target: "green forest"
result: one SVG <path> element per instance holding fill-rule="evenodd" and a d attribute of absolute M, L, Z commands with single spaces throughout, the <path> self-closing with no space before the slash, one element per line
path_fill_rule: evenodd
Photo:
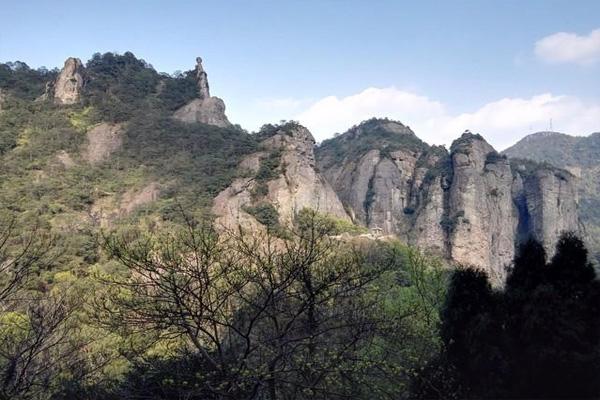
<path fill-rule="evenodd" d="M 213 198 L 244 172 L 236 169 L 242 157 L 260 149 L 260 142 L 278 127 L 271 124 L 252 134 L 237 126 L 223 128 L 202 124 L 184 124 L 171 118 L 174 111 L 198 95 L 192 70 L 171 75 L 156 72 L 152 66 L 130 54 L 95 54 L 85 65 L 89 80 L 80 103 L 61 107 L 41 96 L 59 71 L 32 68 L 21 62 L 0 64 L 0 399 L 64 400 L 169 399 L 399 399 L 600 398 L 600 285 L 581 238 L 564 233 L 550 258 L 535 239 L 521 243 L 504 287 L 492 286 L 485 272 L 465 266 L 450 268 L 444 260 L 396 240 L 367 240 L 360 236 L 365 229 L 303 208 L 290 226 L 279 225 L 275 208 L 265 203 L 246 210 L 269 229 L 262 233 L 214 229 L 210 206 Z M 123 145 L 107 160 L 91 165 L 80 151 L 89 130 L 100 123 L 123 124 Z M 94 212 L 96 204 L 118 204 L 149 185 L 161 187 L 157 199 L 115 219 Z M 280 154 L 273 152 L 263 159 L 255 179 L 265 185 L 281 165 Z M 381 131 L 373 140 L 383 140 L 389 152 L 401 146 L 423 146 L 418 139 L 402 144 Z M 324 146 L 334 160 L 340 151 Z M 62 152 L 70 155 L 70 163 L 56 157 Z M 347 240 L 336 239 L 343 232 Z"/>

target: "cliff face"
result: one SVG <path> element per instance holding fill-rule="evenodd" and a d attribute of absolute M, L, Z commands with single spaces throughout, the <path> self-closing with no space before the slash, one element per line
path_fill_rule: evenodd
<path fill-rule="evenodd" d="M 504 279 L 504 266 L 510 264 L 514 254 L 517 220 L 512 198 L 512 186 L 513 176 L 507 159 L 502 157 L 486 142 L 480 136 L 466 133 L 452 145 L 451 154 L 453 176 L 449 190 L 449 200 L 446 211 L 448 228 L 449 256 L 457 262 L 466 265 L 489 266 L 491 276 L 498 279 Z"/>
<path fill-rule="evenodd" d="M 53 95 L 55 103 L 60 104 L 74 104 L 80 101 L 81 93 L 84 86 L 84 68 L 82 62 L 77 58 L 71 58 L 66 59 L 64 66 L 52 86 Z"/>
<path fill-rule="evenodd" d="M 589 249 L 595 254 L 596 258 L 600 260 L 600 215 L 597 211 L 600 206 L 600 133 L 595 133 L 591 135 L 577 137 L 555 132 L 538 132 L 524 138 L 513 146 L 505 150 L 504 154 L 513 159 L 526 159 L 538 162 L 548 163 L 557 167 L 566 169 L 578 178 L 577 195 L 580 200 L 579 215 L 585 231 L 585 238 Z M 556 179 L 549 175 L 547 178 L 542 178 L 544 182 L 552 182 Z M 560 181 L 563 185 L 562 191 L 565 191 L 564 185 L 565 181 Z M 547 215 L 551 211 L 546 211 Z"/>
<path fill-rule="evenodd" d="M 251 229 L 262 229 L 263 222 L 260 215 L 253 211 L 268 205 L 273 207 L 277 216 L 277 224 L 291 224 L 296 214 L 304 208 L 309 208 L 344 219 L 348 219 L 342 204 L 335 193 L 324 178 L 315 169 L 314 148 L 315 140 L 307 129 L 294 123 L 275 128 L 261 143 L 261 151 L 246 156 L 239 166 L 250 177 L 237 179 L 214 199 L 213 213 L 218 216 L 216 225 L 232 229 L 239 225 Z"/>
<path fill-rule="evenodd" d="M 522 223 L 527 223 L 526 230 L 532 233 L 535 238 L 542 242 L 550 256 L 553 254 L 553 247 L 561 233 L 565 231 L 580 231 L 578 212 L 578 195 L 574 177 L 568 172 L 547 167 L 536 171 L 530 175 L 524 177 L 521 199 L 525 201 L 520 208 Z"/>
<path fill-rule="evenodd" d="M 522 168 L 510 164 L 507 158 L 498 154 L 481 136 L 467 133 L 454 142 L 449 153 L 443 148 L 429 146 L 417 139 L 409 128 L 395 122 L 384 120 L 370 120 L 325 143 L 317 150 L 317 162 L 323 174 L 329 181 L 355 222 L 373 229 L 381 229 L 384 233 L 396 235 L 408 242 L 430 250 L 458 263 L 485 268 L 496 282 L 501 282 L 505 275 L 505 268 L 514 257 L 515 245 L 523 238 L 533 236 L 542 242 L 550 253 L 559 235 L 566 230 L 579 231 L 577 209 L 576 178 L 568 172 L 537 164 Z"/>
<path fill-rule="evenodd" d="M 202 59 L 198 57 L 195 71 L 195 75 L 198 87 L 198 97 L 174 112 L 174 118 L 185 123 L 203 123 L 222 127 L 226 127 L 231 125 L 225 114 L 225 104 L 221 98 L 210 96 L 207 74 L 204 70 L 202 64 Z"/>

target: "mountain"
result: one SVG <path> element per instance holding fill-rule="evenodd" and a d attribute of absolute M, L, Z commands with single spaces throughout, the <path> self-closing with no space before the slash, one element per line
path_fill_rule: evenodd
<path fill-rule="evenodd" d="M 449 152 L 443 147 L 430 146 L 420 141 L 408 127 L 394 121 L 373 119 L 354 127 L 344 134 L 324 142 L 317 150 L 318 166 L 340 197 L 353 221 L 400 237 L 409 243 L 434 251 L 446 258 L 462 264 L 486 268 L 497 282 L 503 280 L 506 267 L 514 256 L 515 244 L 530 235 L 541 241 L 550 253 L 562 230 L 578 230 L 575 179 L 569 172 L 545 165 L 532 163 L 525 165 L 513 163 L 499 154 L 479 135 L 466 132 L 452 144 Z"/>
<path fill-rule="evenodd" d="M 549 164 L 568 170 L 578 178 L 578 193 L 580 205 L 580 217 L 586 232 L 586 237 L 592 249 L 597 255 L 600 251 L 600 242 L 596 239 L 600 233 L 600 182 L 600 132 L 594 133 L 589 136 L 572 136 L 556 132 L 539 132 L 525 137 L 514 145 L 502 152 L 510 158 L 526 159 Z"/>
<path fill-rule="evenodd" d="M 408 126 L 386 119 L 370 119 L 317 146 L 309 130 L 295 122 L 264 126 L 252 135 L 227 120 L 224 101 L 210 94 L 207 74 L 199 57 L 193 70 L 173 76 L 156 72 L 151 65 L 129 53 L 122 54 L 96 54 L 86 63 L 69 57 L 61 70 L 34 70 L 22 63 L 0 64 L 0 209 L 26 219 L 38 218 L 51 229 L 71 238 L 65 252 L 70 259 L 60 267 L 70 270 L 85 269 L 99 256 L 91 243 L 99 229 L 124 229 L 135 224 L 150 229 L 179 222 L 179 210 L 213 217 L 217 227 L 233 229 L 239 225 L 251 230 L 277 229 L 295 222 L 296 216 L 306 208 L 314 209 L 355 232 L 368 227 L 373 235 L 392 235 L 453 262 L 487 269 L 497 282 L 501 282 L 519 241 L 529 235 L 539 239 L 550 253 L 562 230 L 579 230 L 576 180 L 572 173 L 546 164 L 510 160 L 496 152 L 481 136 L 466 132 L 447 149 L 422 142 Z"/>

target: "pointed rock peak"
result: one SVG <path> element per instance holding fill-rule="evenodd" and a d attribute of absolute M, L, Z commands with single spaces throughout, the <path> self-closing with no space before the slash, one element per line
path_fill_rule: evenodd
<path fill-rule="evenodd" d="M 65 62 L 64 67 L 63 67 L 53 85 L 54 95 L 55 102 L 59 104 L 72 104 L 76 103 L 80 100 L 81 92 L 85 83 L 84 76 L 84 68 L 82 62 L 77 58 L 69 57 Z"/>
<path fill-rule="evenodd" d="M 204 70 L 202 63 L 202 58 L 197 56 L 196 61 L 196 69 L 195 67 L 196 76 L 199 92 L 199 98 L 205 99 L 210 97 L 209 86 L 207 77 L 207 73 Z"/>
<path fill-rule="evenodd" d="M 203 69 L 201 57 L 196 57 L 196 63 L 195 74 L 198 87 L 198 98 L 194 99 L 189 103 L 183 106 L 174 113 L 174 118 L 185 123 L 202 123 L 222 127 L 232 126 L 225 114 L 225 104 L 221 98 L 210 96 L 207 74 Z"/>

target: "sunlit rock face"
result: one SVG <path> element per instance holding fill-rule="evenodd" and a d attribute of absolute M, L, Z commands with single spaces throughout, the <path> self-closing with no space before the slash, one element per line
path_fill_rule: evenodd
<path fill-rule="evenodd" d="M 249 155 L 241 163 L 239 168 L 251 177 L 237 179 L 215 198 L 212 211 L 217 217 L 217 226 L 233 229 L 239 226 L 252 230 L 260 230 L 264 228 L 248 211 L 248 207 L 266 203 L 272 205 L 278 214 L 278 222 L 282 225 L 291 225 L 295 217 L 302 209 L 307 208 L 342 219 L 350 220 L 342 204 L 335 192 L 323 177 L 316 170 L 314 154 L 315 139 L 306 128 L 296 124 L 290 124 L 282 127 L 261 142 L 261 151 Z M 262 181 L 256 177 L 262 162 L 275 153 L 279 159 L 277 168 L 268 179 Z"/>
<path fill-rule="evenodd" d="M 323 143 L 316 151 L 318 168 L 334 189 L 354 222 L 396 236 L 405 241 L 438 254 L 456 263 L 485 269 L 495 283 L 501 284 L 512 261 L 518 242 L 531 236 L 541 241 L 550 255 L 560 234 L 565 231 L 579 231 L 577 189 L 577 178 L 570 173 L 547 165 L 537 164 L 533 167 L 523 168 L 497 153 L 481 136 L 467 132 L 454 142 L 449 152 L 442 147 L 430 146 L 420 141 L 409 128 L 397 122 L 373 119 L 354 127 L 347 132 Z"/>
<path fill-rule="evenodd" d="M 58 104 L 74 104 L 80 101 L 81 93 L 85 83 L 84 74 L 85 74 L 82 62 L 77 58 L 71 58 L 66 59 L 64 66 L 60 72 L 52 87 L 54 101 Z"/>
<path fill-rule="evenodd" d="M 203 123 L 222 127 L 226 127 L 231 125 L 225 114 L 225 105 L 222 99 L 210 96 L 209 84 L 208 83 L 207 74 L 204 70 L 202 64 L 202 59 L 198 56 L 195 73 L 198 89 L 198 97 L 174 112 L 174 118 L 185 123 Z"/>

